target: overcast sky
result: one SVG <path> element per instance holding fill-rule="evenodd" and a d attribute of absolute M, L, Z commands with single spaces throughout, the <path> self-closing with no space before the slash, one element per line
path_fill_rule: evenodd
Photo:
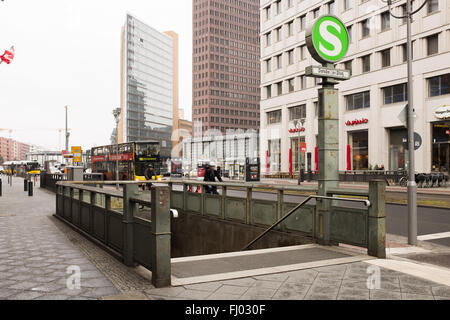
<path fill-rule="evenodd" d="M 179 34 L 180 48 L 180 108 L 185 108 L 185 117 L 191 120 L 192 90 L 192 4 L 191 0 L 20 0 L 6 0 L 0 3 L 0 55 L 14 44 L 15 50 L 15 58 L 11 64 L 0 63 L 0 128 L 13 128 L 12 138 L 23 142 L 35 144 L 54 149 L 65 148 L 64 132 L 59 133 L 56 129 L 65 127 L 65 105 L 69 105 L 69 128 L 71 128 L 70 145 L 80 145 L 85 149 L 97 145 L 109 144 L 112 130 L 115 125 L 112 110 L 120 105 L 120 31 L 128 12 L 145 23 L 160 31 L 173 30 Z M 8 131 L 0 131 L 0 136 L 9 137 Z"/>

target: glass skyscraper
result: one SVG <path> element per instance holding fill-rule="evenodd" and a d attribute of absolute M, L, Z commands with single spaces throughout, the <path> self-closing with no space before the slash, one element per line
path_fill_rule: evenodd
<path fill-rule="evenodd" d="M 121 107 L 122 111 L 118 134 L 120 142 L 143 141 L 159 141 L 161 145 L 161 155 L 163 159 L 170 156 L 172 146 L 171 140 L 173 121 L 173 112 L 172 108 L 173 100 L 173 41 L 171 37 L 145 24 L 127 13 L 125 25 L 122 30 L 121 62 Z"/>

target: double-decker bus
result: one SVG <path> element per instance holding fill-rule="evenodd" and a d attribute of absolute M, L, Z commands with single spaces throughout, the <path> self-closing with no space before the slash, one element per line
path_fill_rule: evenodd
<path fill-rule="evenodd" d="M 145 171 L 149 164 L 152 165 L 159 181 L 161 178 L 161 169 L 160 146 L 159 142 L 150 142 L 132 142 L 120 144 L 118 146 L 119 174 L 118 180 L 124 180 L 145 181 Z M 116 180 L 116 145 L 109 145 L 107 146 L 95 147 L 91 149 L 91 159 L 92 173 L 102 173 L 105 180 Z"/>

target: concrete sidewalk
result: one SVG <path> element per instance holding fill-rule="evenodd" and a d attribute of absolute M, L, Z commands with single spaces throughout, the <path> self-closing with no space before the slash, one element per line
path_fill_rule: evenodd
<path fill-rule="evenodd" d="M 55 210 L 55 195 L 49 192 L 35 187 L 35 197 L 29 197 L 23 190 L 23 179 L 15 178 L 13 187 L 3 184 L 3 195 L 0 199 L 0 299 L 62 299 L 147 300 L 215 300 L 306 299 L 368 299 L 372 300 L 385 299 L 393 300 L 408 299 L 450 299 L 450 269 L 399 259 L 370 259 L 362 261 L 326 265 L 282 272 L 275 266 L 265 274 L 222 280 L 223 274 L 215 274 L 210 282 L 176 285 L 166 288 L 154 288 L 149 280 L 152 273 L 141 267 L 129 268 L 63 223 L 52 216 Z M 69 290 L 66 284 L 68 276 L 66 268 L 72 265 L 81 267 L 81 288 L 77 290 Z M 380 267 L 380 288 L 369 289 L 366 284 L 373 266 Z M 409 248 L 405 245 L 398 245 L 388 242 L 389 249 L 410 250 L 415 253 L 416 248 Z"/>

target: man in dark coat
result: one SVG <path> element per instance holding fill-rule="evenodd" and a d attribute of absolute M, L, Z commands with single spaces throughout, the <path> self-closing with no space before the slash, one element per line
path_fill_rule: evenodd
<path fill-rule="evenodd" d="M 216 182 L 216 177 L 221 182 L 223 182 L 220 176 L 215 169 L 215 165 L 216 166 L 214 162 L 211 162 L 210 165 L 207 165 L 204 177 L 204 181 L 207 182 Z M 218 194 L 216 186 L 208 185 L 206 187 L 205 185 L 206 193 Z"/>
<path fill-rule="evenodd" d="M 154 176 L 156 178 L 153 180 L 157 180 L 157 177 L 153 169 L 153 167 L 150 163 L 144 173 L 145 177 L 148 180 L 152 180 Z"/>

